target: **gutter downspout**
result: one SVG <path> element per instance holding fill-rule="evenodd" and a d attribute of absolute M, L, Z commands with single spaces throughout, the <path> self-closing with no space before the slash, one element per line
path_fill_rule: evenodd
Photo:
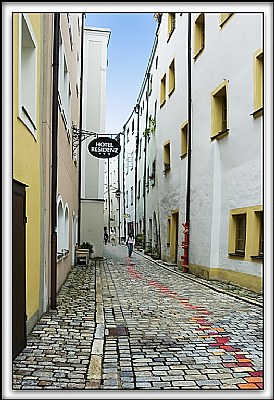
<path fill-rule="evenodd" d="M 143 185 L 144 207 L 144 221 L 143 225 L 144 235 L 143 249 L 145 249 L 146 245 L 146 236 L 147 238 L 146 229 L 146 173 L 147 173 L 146 169 L 147 161 L 146 163 L 147 153 L 147 135 L 145 135 L 145 139 L 144 156 L 144 166 Z M 148 71 L 146 76 L 147 80 L 147 84 L 146 99 L 147 103 L 146 114 L 146 120 L 145 129 L 147 129 L 148 125 L 148 100 L 150 74 Z"/>
<path fill-rule="evenodd" d="M 138 168 L 138 163 L 139 143 L 139 134 L 140 116 L 139 112 L 140 108 L 140 105 L 141 104 L 137 103 L 134 109 L 137 114 L 137 125 L 136 142 L 135 161 L 135 195 L 134 214 L 134 222 L 135 226 L 134 227 L 134 236 L 136 237 L 138 225 L 136 218 L 137 218 L 137 200 L 138 180 L 138 172 L 137 174 Z"/>
<path fill-rule="evenodd" d="M 191 86 L 191 78 L 192 80 L 191 72 L 191 13 L 188 13 L 188 152 L 187 175 L 187 179 L 186 202 L 186 210 L 185 223 L 183 224 L 184 228 L 185 228 L 183 232 L 185 236 L 182 246 L 184 250 L 184 256 L 182 256 L 184 272 L 187 272 L 189 264 L 189 239 L 190 217 L 190 197 L 191 175 L 191 127 L 192 129 L 191 122 L 191 108 L 192 104 L 191 103 L 192 99 Z"/>
<path fill-rule="evenodd" d="M 120 179 L 120 154 L 119 152 L 118 159 L 118 167 L 117 165 L 118 173 L 118 226 L 119 242 L 117 243 L 121 244 L 121 200 Z M 120 143 L 120 133 L 119 135 L 119 145 Z"/>
<path fill-rule="evenodd" d="M 81 185 L 82 167 L 81 163 L 82 157 L 82 118 L 83 110 L 82 112 L 83 106 L 83 68 L 84 62 L 83 58 L 84 50 L 84 23 L 85 13 L 82 13 L 82 17 L 81 38 L 81 58 L 80 85 L 80 109 L 79 114 L 80 112 L 79 119 L 79 145 L 78 160 L 79 164 L 78 179 L 78 229 L 77 236 L 78 246 L 80 245 L 81 219 Z"/>
<path fill-rule="evenodd" d="M 60 19 L 60 13 L 54 13 L 54 35 L 53 58 L 53 75 L 52 98 L 52 179 L 51 202 L 51 308 L 55 310 L 56 309 L 57 275 L 57 205 L 56 201 L 57 197 L 57 151 L 58 139 L 58 81 L 59 59 L 59 41 Z"/>
<path fill-rule="evenodd" d="M 123 137 L 123 160 L 122 169 L 123 187 L 123 212 L 124 216 L 123 221 L 124 239 L 125 242 L 126 240 L 126 220 L 125 215 L 126 211 L 125 196 L 125 166 L 124 168 L 125 160 L 125 126 L 124 124 L 122 133 Z"/>

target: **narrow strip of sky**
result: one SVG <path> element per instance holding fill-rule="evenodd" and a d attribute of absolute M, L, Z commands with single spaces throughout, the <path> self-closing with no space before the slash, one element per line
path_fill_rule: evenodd
<path fill-rule="evenodd" d="M 111 33 L 108 49 L 107 85 L 106 90 L 106 131 L 109 133 L 117 133 L 122 130 L 135 105 L 142 85 L 155 37 L 157 27 L 157 23 L 153 17 L 154 13 L 86 13 L 85 26 L 103 28 L 109 28 Z"/>

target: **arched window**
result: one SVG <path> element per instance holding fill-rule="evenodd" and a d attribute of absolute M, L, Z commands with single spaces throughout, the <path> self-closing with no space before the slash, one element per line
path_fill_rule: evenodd
<path fill-rule="evenodd" d="M 67 203 L 65 207 L 64 222 L 64 238 L 63 245 L 65 250 L 69 250 L 69 211 Z"/>
<path fill-rule="evenodd" d="M 57 251 L 58 253 L 62 253 L 63 246 L 64 228 L 64 212 L 62 199 L 60 196 L 58 200 L 57 211 L 57 215 L 58 219 L 57 222 Z"/>

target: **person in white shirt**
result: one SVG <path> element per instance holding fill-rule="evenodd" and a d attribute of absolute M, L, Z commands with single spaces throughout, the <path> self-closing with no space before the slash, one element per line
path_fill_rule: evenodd
<path fill-rule="evenodd" d="M 133 249 L 135 242 L 134 238 L 132 233 L 130 233 L 127 240 L 128 254 L 129 257 L 131 257 L 133 250 Z"/>

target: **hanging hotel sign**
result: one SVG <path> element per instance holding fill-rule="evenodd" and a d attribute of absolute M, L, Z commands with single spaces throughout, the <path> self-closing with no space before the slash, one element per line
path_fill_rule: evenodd
<path fill-rule="evenodd" d="M 109 137 L 98 137 L 90 142 L 88 146 L 88 149 L 90 153 L 94 156 L 98 158 L 111 158 L 116 156 L 120 153 L 121 149 L 121 148 L 120 144 L 116 140 Z"/>

